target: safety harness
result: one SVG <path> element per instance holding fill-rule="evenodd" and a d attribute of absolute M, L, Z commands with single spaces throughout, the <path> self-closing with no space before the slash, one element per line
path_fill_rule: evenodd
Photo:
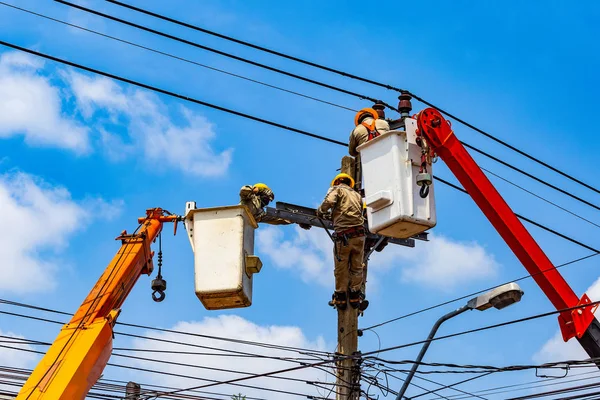
<path fill-rule="evenodd" d="M 380 136 L 380 134 L 377 129 L 376 126 L 376 120 L 374 119 L 372 124 L 370 125 L 363 121 L 361 124 L 363 126 L 367 129 L 368 133 L 368 139 L 369 141 L 379 136 Z"/>

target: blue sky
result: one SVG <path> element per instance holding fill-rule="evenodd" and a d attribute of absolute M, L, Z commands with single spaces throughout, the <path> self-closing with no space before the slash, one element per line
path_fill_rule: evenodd
<path fill-rule="evenodd" d="M 240 186 L 265 181 L 275 190 L 277 200 L 312 206 L 321 201 L 346 149 L 196 105 L 104 79 L 2 48 L 0 52 L 0 140 L 0 198 L 13 213 L 2 217 L 1 255 L 8 261 L 0 269 L 15 281 L 0 285 L 1 297 L 73 312 L 119 247 L 112 239 L 125 228 L 131 231 L 146 208 L 159 206 L 181 214 L 186 201 L 195 200 L 199 207 L 235 204 Z M 593 1 L 568 6 L 562 2 L 429 2 L 425 5 L 385 2 L 378 6 L 355 2 L 250 2 L 234 1 L 131 1 L 134 4 L 251 42 L 409 90 L 596 187 L 600 186 L 595 159 L 598 141 L 594 120 L 600 61 L 595 46 L 599 8 Z M 326 304 L 333 286 L 329 245 L 317 229 L 307 233 L 292 227 L 260 227 L 257 248 L 265 266 L 255 280 L 254 305 L 247 309 L 218 312 L 204 310 L 193 292 L 193 257 L 183 231 L 176 237 L 164 234 L 164 273 L 169 285 L 166 301 L 157 305 L 150 300 L 150 279 L 142 277 L 125 304 L 120 320 L 169 328 L 196 321 L 189 329 L 239 337 L 241 329 L 254 340 L 277 340 L 279 331 L 267 327 L 294 326 L 288 344 L 335 349 L 335 314 Z M 0 34 L 3 40 L 230 108 L 344 141 L 352 128 L 353 113 L 294 96 L 148 52 L 1 6 Z M 371 306 L 361 321 L 362 327 L 525 275 L 525 271 L 469 197 L 442 185 L 436 185 L 438 220 L 431 243 L 417 243 L 416 249 L 390 248 L 372 258 Z M 553 339 L 559 327 L 553 317 L 439 342 L 426 355 L 429 361 L 507 365 L 582 355 Z M 369 103 L 94 17 L 52 2 L 21 0 L 19 6 L 190 59 L 357 109 Z M 332 75 L 136 14 L 99 0 L 80 3 L 251 59 L 396 103 L 394 92 Z M 515 211 L 596 247 L 596 228 L 497 179 L 491 179 Z M 526 294 L 519 305 L 502 311 L 472 312 L 443 325 L 444 334 L 552 310 L 551 305 L 531 280 L 521 282 Z M 454 123 L 455 133 L 462 139 L 596 204 L 599 196 Z M 433 321 L 459 303 L 378 328 L 383 348 L 425 338 Z M 475 154 L 481 165 L 597 223 L 599 212 Z M 533 227 L 531 232 L 556 265 L 590 252 Z M 58 327 L 0 316 L 0 330 L 39 340 L 53 340 Z M 599 276 L 594 258 L 560 270 L 580 296 Z M 533 372 L 492 376 L 463 386 L 470 390 L 534 379 Z M 377 337 L 366 333 L 359 345 L 364 352 L 378 348 Z M 414 358 L 417 348 L 386 354 L 393 359 Z M 455 181 L 441 161 L 434 166 L 436 175 Z M 140 345 L 120 337 L 114 346 Z M 441 382 L 451 382 L 462 377 L 433 376 Z M 121 376 L 122 370 L 107 368 L 106 376 Z M 22 360 L 24 366 L 33 367 L 34 360 Z M 413 101 L 415 112 L 424 107 Z"/>

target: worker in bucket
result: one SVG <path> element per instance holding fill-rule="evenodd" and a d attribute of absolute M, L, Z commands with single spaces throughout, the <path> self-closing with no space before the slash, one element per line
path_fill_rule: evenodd
<path fill-rule="evenodd" d="M 389 124 L 385 119 L 385 114 L 383 110 L 383 104 L 380 101 L 371 108 L 365 108 L 359 111 L 355 116 L 355 127 L 350 135 L 349 142 L 349 154 L 355 158 L 355 176 L 358 184 L 357 189 L 362 189 L 362 174 L 360 160 L 360 155 L 357 148 L 364 143 L 390 130 Z"/>
<path fill-rule="evenodd" d="M 331 236 L 334 242 L 334 259 L 335 291 L 329 304 L 334 307 L 341 310 L 346 309 L 348 301 L 352 308 L 359 308 L 362 299 L 361 288 L 363 281 L 363 262 L 365 239 L 366 232 L 364 227 L 363 202 L 360 194 L 353 190 L 354 180 L 349 174 L 341 173 L 334 178 L 324 200 L 317 210 L 317 217 L 322 218 L 331 213 L 335 233 Z"/>
<path fill-rule="evenodd" d="M 240 204 L 247 207 L 257 223 L 266 223 L 272 225 L 288 225 L 294 222 L 282 218 L 274 217 L 267 215 L 265 209 L 271 201 L 273 201 L 275 196 L 272 190 L 264 183 L 256 183 L 254 186 L 246 185 L 241 188 L 239 193 L 240 199 Z M 302 224 L 298 225 L 304 229 L 310 229 L 311 225 Z"/>

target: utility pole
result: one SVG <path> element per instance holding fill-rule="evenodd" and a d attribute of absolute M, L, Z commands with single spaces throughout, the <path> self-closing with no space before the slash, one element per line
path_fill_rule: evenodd
<path fill-rule="evenodd" d="M 338 317 L 337 333 L 338 349 L 337 353 L 341 356 L 356 356 L 358 354 L 358 310 L 349 306 L 344 310 L 337 309 Z M 360 371 L 357 360 L 353 358 L 341 358 L 336 364 L 337 370 L 336 389 L 336 400 L 359 400 L 360 394 Z M 354 158 L 346 156 L 342 158 L 341 172 L 354 176 Z"/>
<path fill-rule="evenodd" d="M 358 310 L 347 306 L 346 310 L 337 310 L 338 314 L 338 349 L 337 353 L 341 356 L 356 356 L 358 354 Z M 336 400 L 358 400 L 360 396 L 360 371 L 357 367 L 358 361 L 353 358 L 342 358 L 336 363 L 337 371 L 337 392 Z"/>

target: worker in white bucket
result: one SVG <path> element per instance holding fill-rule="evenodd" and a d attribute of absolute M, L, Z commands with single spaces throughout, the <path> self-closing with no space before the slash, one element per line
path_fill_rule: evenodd
<path fill-rule="evenodd" d="M 274 217 L 267 215 L 265 208 L 270 202 L 274 200 L 275 196 L 272 190 L 265 183 L 256 183 L 254 186 L 246 185 L 241 188 L 239 193 L 240 199 L 240 204 L 247 207 L 257 223 L 266 223 L 272 225 L 288 225 L 294 222 L 282 218 Z M 310 229 L 311 225 L 302 224 L 298 225 L 304 229 Z"/>
<path fill-rule="evenodd" d="M 355 177 L 358 184 L 356 189 L 362 189 L 362 174 L 360 160 L 360 155 L 357 148 L 364 143 L 390 130 L 389 123 L 384 119 L 385 115 L 382 102 L 378 102 L 371 108 L 365 108 L 359 111 L 355 116 L 355 127 L 350 135 L 349 142 L 349 154 L 355 158 Z"/>
<path fill-rule="evenodd" d="M 361 289 L 363 281 L 363 262 L 365 239 L 366 232 L 364 227 L 363 202 L 360 194 L 353 189 L 354 180 L 349 174 L 341 173 L 334 178 L 324 200 L 317 210 L 317 215 L 320 219 L 331 213 L 335 233 L 331 236 L 334 241 L 334 259 L 335 291 L 329 304 L 334 307 L 341 310 L 346 309 L 348 301 L 352 308 L 359 308 L 362 300 Z"/>

